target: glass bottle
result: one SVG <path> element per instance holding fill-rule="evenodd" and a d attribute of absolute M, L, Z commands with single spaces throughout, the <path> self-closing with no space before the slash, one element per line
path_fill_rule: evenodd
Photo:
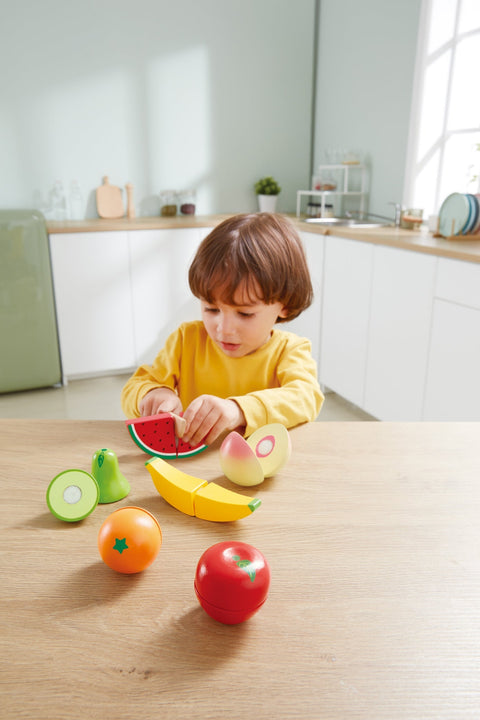
<path fill-rule="evenodd" d="M 162 217 L 171 217 L 177 215 L 177 193 L 172 190 L 167 190 L 160 193 L 160 213 Z"/>
<path fill-rule="evenodd" d="M 81 191 L 77 180 L 73 180 L 70 185 L 69 204 L 69 215 L 70 219 L 75 220 L 79 220 L 83 218 L 83 199 Z"/>
<path fill-rule="evenodd" d="M 191 190 L 186 190 L 180 193 L 180 213 L 184 215 L 191 215 L 195 214 L 196 208 L 196 194 L 195 190 L 189 189 Z"/>

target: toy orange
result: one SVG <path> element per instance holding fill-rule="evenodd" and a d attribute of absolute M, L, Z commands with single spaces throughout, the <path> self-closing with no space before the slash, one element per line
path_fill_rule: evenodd
<path fill-rule="evenodd" d="M 103 561 L 112 569 L 127 574 L 141 572 L 153 563 L 161 547 L 162 541 L 162 533 L 159 523 L 151 513 L 139 507 L 130 506 L 119 509 L 110 514 L 101 526 L 98 536 L 98 547 Z"/>

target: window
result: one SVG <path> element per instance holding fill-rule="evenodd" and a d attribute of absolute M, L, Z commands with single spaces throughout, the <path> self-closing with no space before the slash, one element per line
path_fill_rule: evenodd
<path fill-rule="evenodd" d="M 424 217 L 437 214 L 444 199 L 452 192 L 480 193 L 480 94 L 479 90 L 480 62 L 480 0 L 423 0 L 417 56 L 416 72 L 404 198 L 409 207 L 424 208 Z"/>

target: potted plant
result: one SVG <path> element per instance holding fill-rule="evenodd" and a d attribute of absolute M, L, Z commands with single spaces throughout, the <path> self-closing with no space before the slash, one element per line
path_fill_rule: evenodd
<path fill-rule="evenodd" d="M 277 199 L 278 196 L 282 189 L 272 176 L 267 176 L 257 181 L 254 186 L 258 199 L 260 212 L 275 212 Z"/>

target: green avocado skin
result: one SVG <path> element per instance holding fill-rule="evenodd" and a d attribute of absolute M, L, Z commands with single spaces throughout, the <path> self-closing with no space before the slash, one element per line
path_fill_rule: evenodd
<path fill-rule="evenodd" d="M 119 469 L 118 459 L 115 453 L 111 449 L 103 448 L 95 452 L 92 459 L 92 474 L 99 485 L 100 493 L 99 503 L 105 504 L 119 501 L 128 495 L 131 489 L 128 481 Z"/>

